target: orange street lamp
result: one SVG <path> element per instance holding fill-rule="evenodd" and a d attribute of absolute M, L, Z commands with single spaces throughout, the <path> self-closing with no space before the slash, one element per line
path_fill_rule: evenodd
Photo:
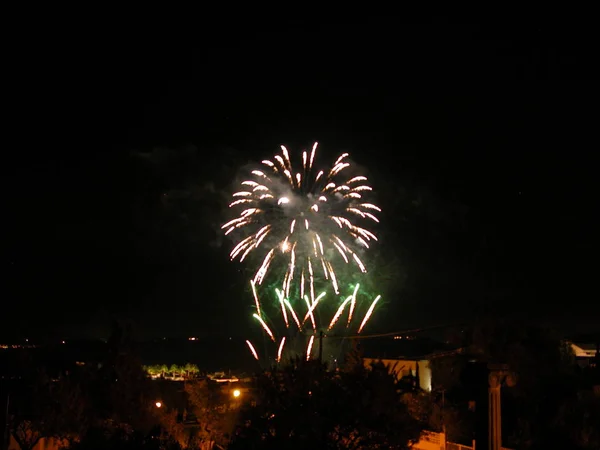
<path fill-rule="evenodd" d="M 235 389 L 233 392 L 233 397 L 235 398 L 239 398 L 241 394 L 241 391 L 239 389 Z"/>
<path fill-rule="evenodd" d="M 157 408 L 161 408 L 162 406 L 162 402 L 158 401 L 155 403 L 155 405 Z"/>

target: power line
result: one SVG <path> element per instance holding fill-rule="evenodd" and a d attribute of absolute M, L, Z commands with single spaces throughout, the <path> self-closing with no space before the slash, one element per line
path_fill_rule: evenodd
<path fill-rule="evenodd" d="M 374 338 L 394 336 L 398 335 L 415 333 L 437 329 L 456 327 L 461 327 L 466 325 L 461 323 L 462 324 L 448 324 L 425 327 L 418 328 L 399 331 L 376 334 L 364 335 L 346 335 L 342 336 L 330 335 L 324 335 L 323 338 L 332 339 L 369 339 Z"/>

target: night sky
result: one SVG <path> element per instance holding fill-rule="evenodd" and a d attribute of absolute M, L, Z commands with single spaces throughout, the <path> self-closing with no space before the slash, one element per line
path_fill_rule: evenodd
<path fill-rule="evenodd" d="M 5 197 L 1 335 L 105 336 L 113 318 L 132 320 L 138 336 L 243 335 L 256 327 L 249 320 L 252 302 L 242 265 L 228 262 L 229 242 L 220 235 L 219 226 L 226 218 L 226 201 L 242 166 L 271 156 L 282 142 L 295 153 L 319 141 L 322 157 L 333 159 L 344 150 L 367 171 L 384 212 L 374 256 L 390 265 L 393 275 L 382 287 L 387 300 L 371 331 L 384 331 L 501 316 L 544 318 L 559 323 L 598 323 L 594 213 L 598 204 L 592 184 L 597 171 L 598 83 L 592 34 L 585 26 L 538 19 L 516 23 L 484 20 L 460 23 L 448 18 L 414 20 L 365 16 L 358 19 L 245 22 L 215 18 L 173 30 L 149 24 L 137 28 L 70 26 L 53 28 L 6 56 L 12 61 L 7 104 L 9 130 L 18 139 L 5 142 L 2 167 Z"/>

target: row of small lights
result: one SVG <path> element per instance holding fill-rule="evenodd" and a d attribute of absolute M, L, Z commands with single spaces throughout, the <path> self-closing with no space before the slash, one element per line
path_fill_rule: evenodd
<path fill-rule="evenodd" d="M 36 348 L 39 346 L 35 344 L 29 344 L 29 339 L 24 339 L 27 344 L 23 345 L 17 344 L 0 344 L 0 349 L 7 349 L 12 348 L 10 349 L 27 348 Z M 60 344 L 66 344 L 66 340 L 62 340 Z"/>
<path fill-rule="evenodd" d="M 0 344 L 0 349 L 16 348 L 35 347 L 34 345 L 28 345 L 24 346 L 18 345 L 14 345 Z M 414 336 L 394 336 L 393 340 L 397 340 L 406 339 L 410 340 L 414 339 Z M 188 340 L 191 341 L 196 341 L 199 339 L 196 337 L 189 337 Z M 66 344 L 66 341 L 62 340 L 60 344 Z M 29 342 L 28 339 L 25 339 L 26 342 Z"/>

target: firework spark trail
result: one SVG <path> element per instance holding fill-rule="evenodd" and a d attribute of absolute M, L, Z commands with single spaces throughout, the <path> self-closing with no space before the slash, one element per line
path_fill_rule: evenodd
<path fill-rule="evenodd" d="M 254 315 L 253 313 L 253 317 L 258 320 L 265 331 L 270 337 L 273 341 L 274 342 L 275 342 L 275 338 L 272 332 L 262 318 L 255 313 Z"/>
<path fill-rule="evenodd" d="M 297 316 L 294 310 L 294 309 L 290 303 L 287 299 L 283 299 L 285 304 L 288 308 L 294 320 L 297 325 L 299 330 L 301 331 L 302 329 L 301 325 Z"/>
<path fill-rule="evenodd" d="M 311 318 L 311 322 L 313 322 L 313 327 L 316 331 L 316 327 L 314 325 L 314 311 L 317 306 L 319 301 L 326 295 L 325 292 L 323 292 L 317 296 L 314 302 L 313 301 L 311 305 L 307 296 L 305 296 L 305 300 L 308 306 L 310 304 L 310 306 L 302 322 L 303 325 L 310 316 Z"/>
<path fill-rule="evenodd" d="M 311 334 L 307 348 L 307 353 L 306 360 L 309 361 L 311 356 L 312 350 L 313 345 L 315 336 Z"/>
<path fill-rule="evenodd" d="M 278 289 L 275 289 L 275 291 L 279 301 L 282 314 L 286 327 L 286 328 L 289 327 L 289 323 L 286 310 L 286 306 L 284 300 L 284 293 Z"/>
<path fill-rule="evenodd" d="M 306 317 L 310 317 L 313 328 L 313 330 L 316 330 L 316 324 L 313 312 L 313 309 L 309 299 L 305 294 L 304 299 L 305 300 L 307 307 L 307 312 L 305 318 L 306 320 Z M 303 322 L 304 323 L 305 319 Z"/>
<path fill-rule="evenodd" d="M 320 260 L 324 277 L 329 280 L 335 292 L 339 292 L 336 273 L 337 264 L 355 264 L 361 272 L 366 272 L 366 267 L 358 255 L 358 248 L 369 248 L 369 243 L 378 239 L 363 223 L 378 222 L 375 213 L 381 211 L 379 207 L 363 200 L 363 195 L 369 194 L 372 188 L 364 183 L 368 180 L 363 176 L 343 177 L 351 163 L 345 162 L 349 154 L 343 153 L 328 170 L 315 170 L 317 143 L 315 143 L 310 153 L 302 152 L 302 170 L 294 170 L 287 147 L 281 145 L 281 155 L 275 155 L 274 160 L 262 160 L 265 170 L 252 170 L 253 179 L 242 182 L 243 190 L 234 193 L 230 208 L 242 208 L 237 217 L 222 226 L 225 234 L 246 230 L 246 236 L 236 244 L 230 254 L 231 259 L 243 260 L 254 253 L 263 253 L 263 261 L 253 277 L 254 285 L 261 285 L 270 269 L 275 258 L 288 257 L 287 271 L 283 279 L 282 288 L 285 296 L 289 297 L 294 282 L 300 284 L 300 299 L 304 298 L 305 288 L 304 283 L 308 281 L 311 304 L 315 302 L 314 289 L 315 277 L 313 261 Z M 333 254 L 342 256 L 337 262 Z M 261 308 L 257 302 L 257 313 Z M 311 262 L 311 256 L 316 259 Z"/>
<path fill-rule="evenodd" d="M 351 301 L 352 297 L 353 296 L 348 296 L 338 309 L 335 314 L 329 325 L 328 330 L 332 330 L 331 329 L 336 323 L 343 312 L 346 305 Z"/>
<path fill-rule="evenodd" d="M 250 341 L 248 340 L 246 340 L 246 342 L 255 359 L 258 360 L 259 360 L 258 354 L 257 353 L 254 347 Z"/>
<path fill-rule="evenodd" d="M 347 323 L 347 327 L 350 325 L 353 315 L 356 304 L 356 296 L 360 285 L 357 283 L 351 297 L 350 308 Z"/>
<path fill-rule="evenodd" d="M 260 304 L 260 303 L 256 289 L 255 283 L 252 279 L 250 282 L 254 299 L 255 300 L 256 312 L 259 316 L 261 315 Z"/>
<path fill-rule="evenodd" d="M 311 302 L 314 302 L 315 297 L 314 294 L 314 276 L 310 257 L 309 256 L 307 260 L 309 275 L 310 275 L 309 280 L 310 292 L 311 298 Z"/>
<path fill-rule="evenodd" d="M 282 353 L 286 339 L 286 337 L 282 337 L 278 350 L 277 357 L 277 362 L 279 363 L 281 360 Z"/>
<path fill-rule="evenodd" d="M 365 325 L 368 321 L 372 314 L 375 307 L 375 306 L 381 297 L 381 295 L 378 295 L 374 300 L 368 310 L 358 330 L 358 333 L 360 333 Z"/>

